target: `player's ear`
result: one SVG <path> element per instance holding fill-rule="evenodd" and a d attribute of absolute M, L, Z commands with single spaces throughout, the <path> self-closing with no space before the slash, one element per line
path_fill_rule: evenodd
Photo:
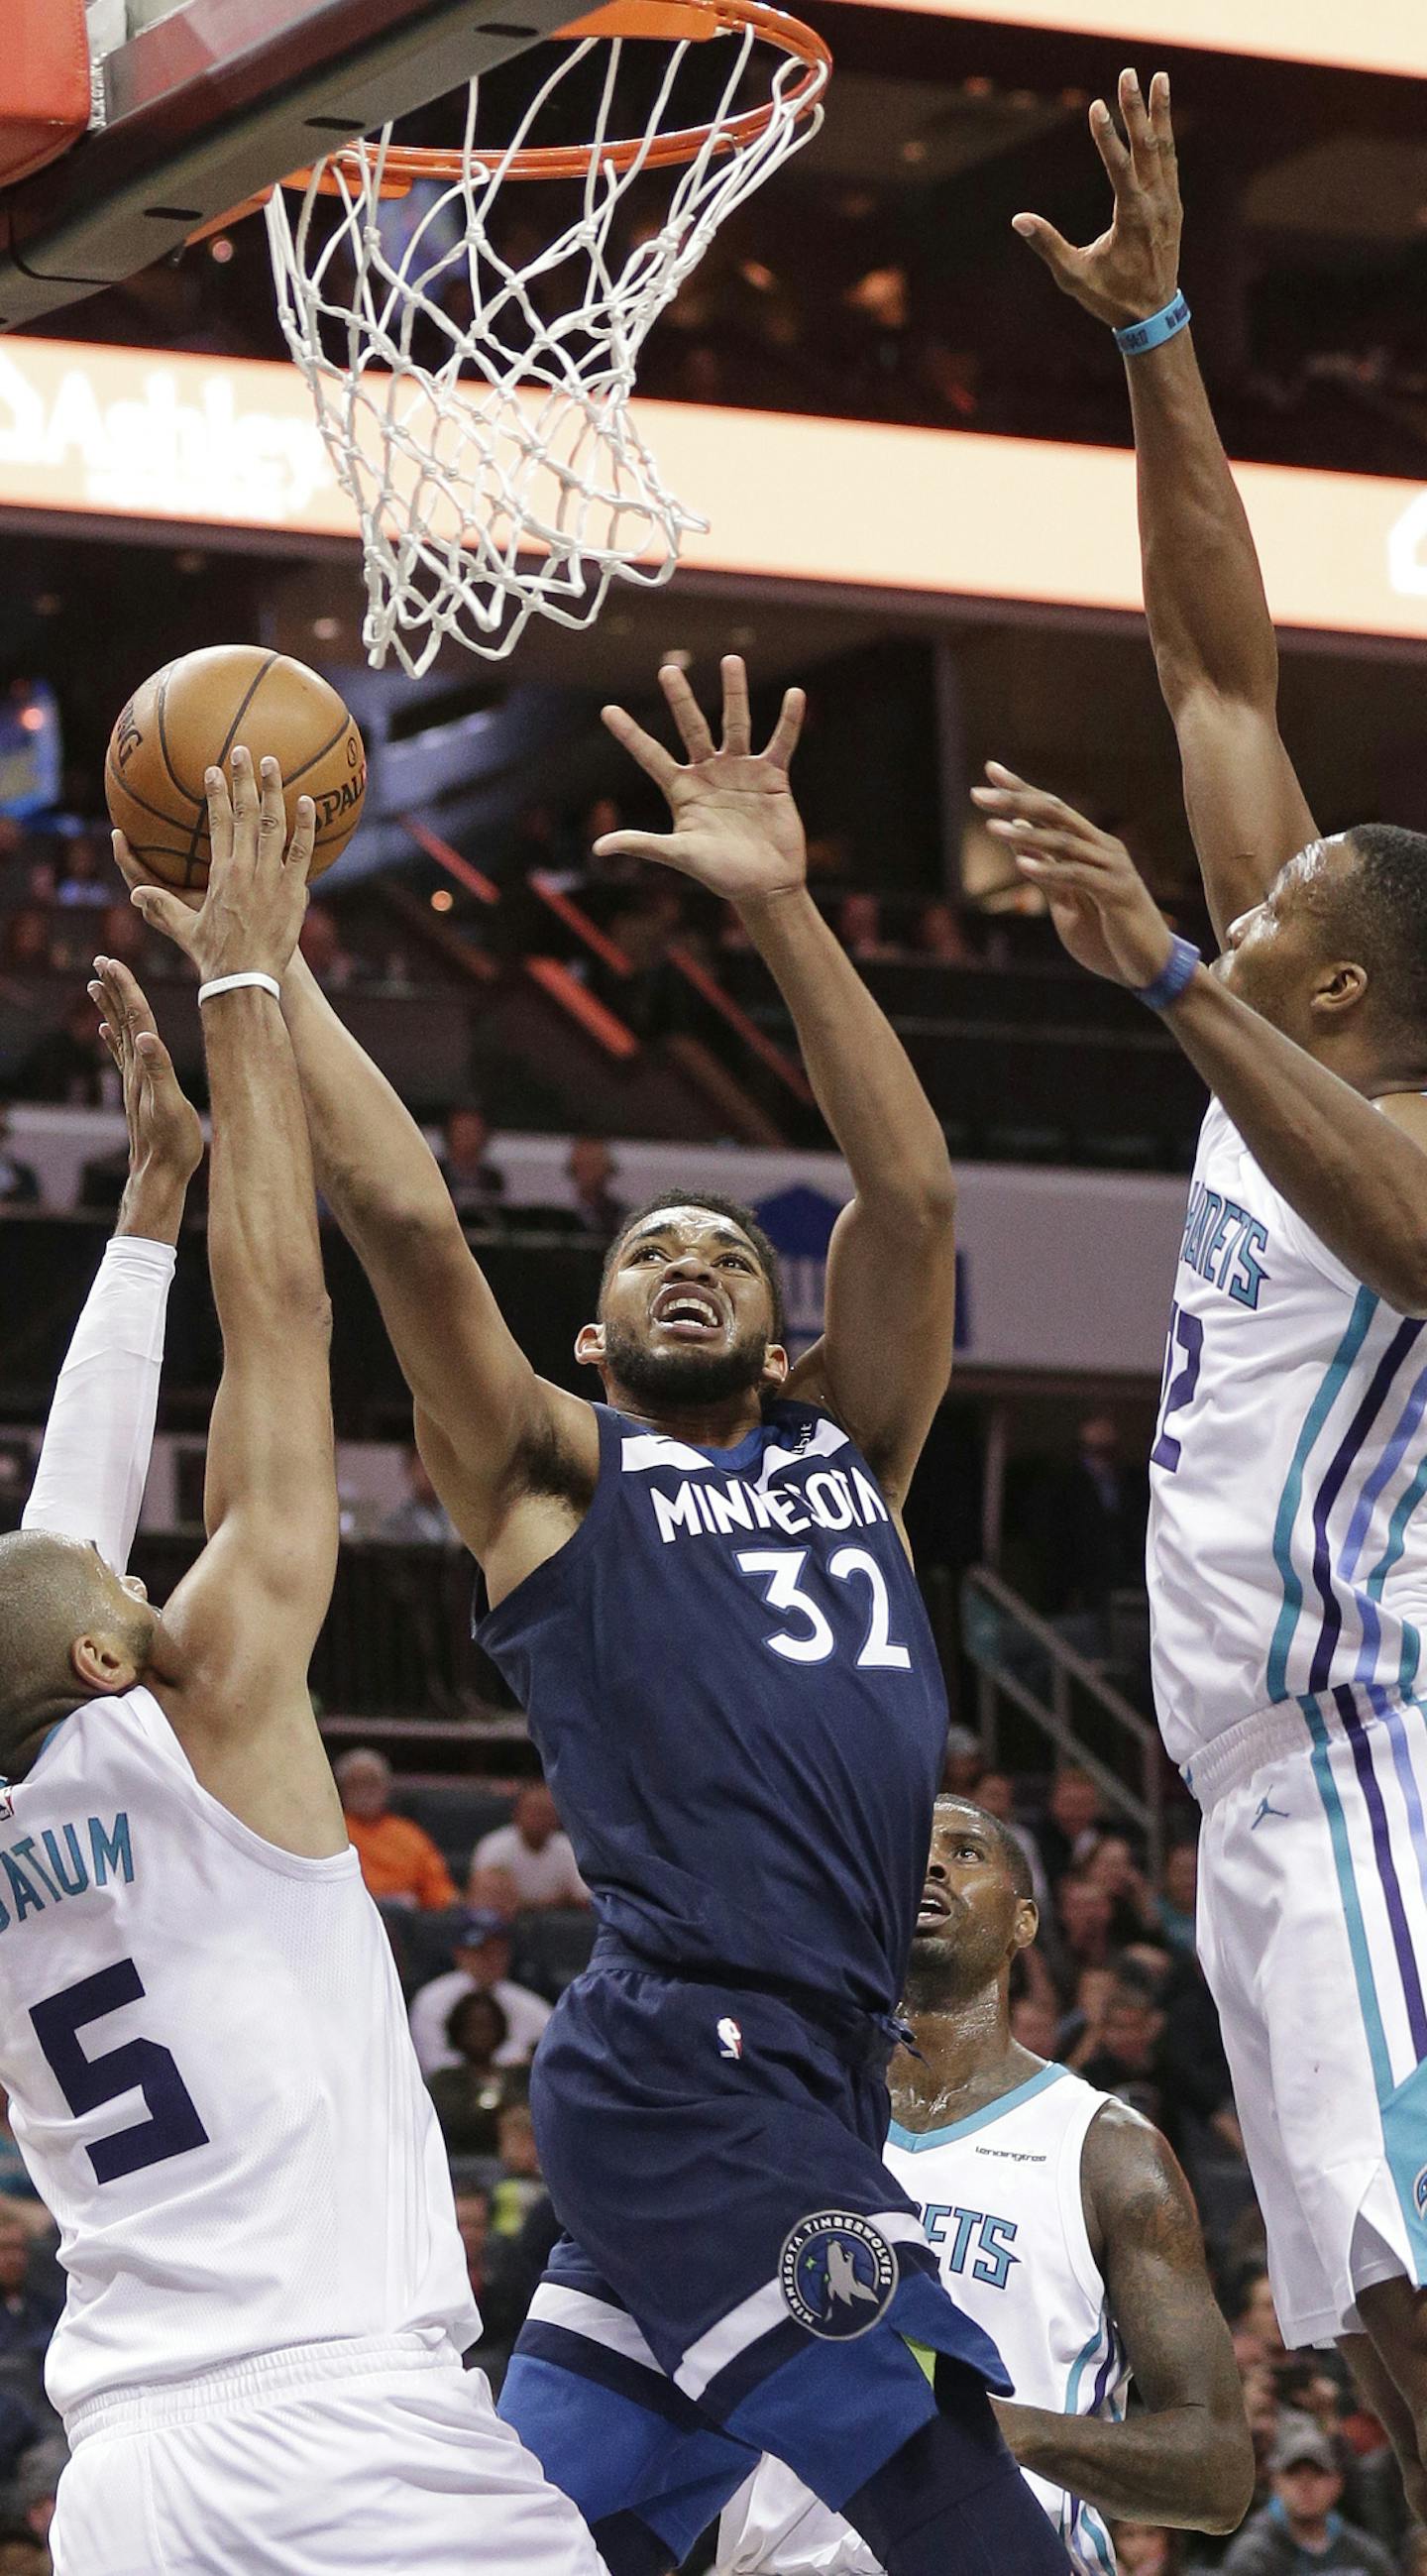
<path fill-rule="evenodd" d="M 601 1368 L 605 1361 L 605 1326 L 601 1323 L 588 1323 L 581 1327 L 574 1344 L 574 1355 L 579 1365 Z"/>
<path fill-rule="evenodd" d="M 1013 1933 L 1014 1948 L 1018 1952 L 1028 1949 L 1035 1943 L 1039 1929 L 1039 1909 L 1033 1899 L 1021 1899 L 1018 1904 Z"/>
<path fill-rule="evenodd" d="M 1336 1018 L 1358 1006 L 1367 990 L 1369 981 L 1367 970 L 1357 962 L 1339 960 L 1326 963 L 1317 971 L 1310 1007 L 1316 1016 Z"/>
<path fill-rule="evenodd" d="M 89 1696 L 114 1696 L 133 1687 L 140 1677 L 140 1670 L 131 1653 L 103 1631 L 86 1631 L 73 1642 L 70 1651 L 70 1665 L 76 1679 Z"/>
<path fill-rule="evenodd" d="M 771 1342 L 766 1349 L 761 1382 L 765 1388 L 776 1390 L 784 1385 L 790 1373 L 791 1365 L 789 1353 L 783 1345 Z"/>

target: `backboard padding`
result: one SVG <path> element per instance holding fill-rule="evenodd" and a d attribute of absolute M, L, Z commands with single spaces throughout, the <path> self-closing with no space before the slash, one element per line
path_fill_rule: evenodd
<path fill-rule="evenodd" d="M 471 74 L 519 53 L 568 22 L 572 0 L 188 0 L 104 57 L 104 123 L 30 181 L 0 195 L 0 328 L 23 326 L 180 250 L 190 234 L 287 174 L 351 139 L 459 87 Z"/>

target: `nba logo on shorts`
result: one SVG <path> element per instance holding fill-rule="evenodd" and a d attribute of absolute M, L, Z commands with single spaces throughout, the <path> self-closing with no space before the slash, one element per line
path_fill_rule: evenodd
<path fill-rule="evenodd" d="M 731 2017 L 726 2016 L 719 2019 L 716 2027 L 720 2054 L 729 2060 L 741 2060 L 743 2052 L 743 2039 L 740 2025 Z"/>
<path fill-rule="evenodd" d="M 791 2231 L 782 2249 L 779 2278 L 784 2300 L 795 2320 L 811 2333 L 825 2339 L 853 2339 L 880 2323 L 896 2288 L 897 2272 L 891 2246 L 865 2218 L 844 2212 L 826 2211 L 810 2215 Z"/>
<path fill-rule="evenodd" d="M 1413 2195 L 1414 2205 L 1419 2218 L 1427 2218 L 1427 2166 L 1418 2171 L 1413 2186 Z"/>

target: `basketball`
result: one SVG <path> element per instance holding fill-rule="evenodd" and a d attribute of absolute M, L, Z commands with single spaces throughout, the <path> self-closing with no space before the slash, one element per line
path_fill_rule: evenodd
<path fill-rule="evenodd" d="M 271 755 L 281 766 L 289 833 L 294 825 L 299 795 L 310 795 L 316 807 L 316 836 L 310 874 L 315 878 L 335 862 L 357 827 L 363 809 L 367 773 L 363 739 L 341 696 L 323 677 L 294 659 L 249 644 L 195 650 L 161 669 L 136 690 L 115 722 L 105 761 L 105 795 L 111 820 L 125 835 L 139 865 L 155 880 L 185 890 L 201 889 L 207 879 L 210 855 L 204 772 L 209 765 L 226 766 L 235 744 L 245 745 L 256 763 Z"/>

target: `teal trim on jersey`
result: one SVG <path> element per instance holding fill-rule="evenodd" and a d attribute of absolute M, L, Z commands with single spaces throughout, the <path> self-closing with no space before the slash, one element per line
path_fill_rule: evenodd
<path fill-rule="evenodd" d="M 952 2124 L 923 2132 L 910 2131 L 894 2119 L 889 2125 L 888 2143 L 908 2152 L 919 2152 L 965 2137 L 999 2120 L 1031 2099 L 1069 2072 L 1061 2065 L 1047 2064 L 1033 2077 L 980 2111 Z"/>
<path fill-rule="evenodd" d="M 1427 2062 L 1418 2065 L 1382 2104 L 1381 2117 L 1387 2159 L 1412 2251 L 1412 2277 L 1419 2287 L 1427 2280 L 1427 2139 L 1424 2117 L 1427 2113 Z"/>
<path fill-rule="evenodd" d="M 1367 2038 L 1378 2104 L 1384 2105 L 1394 2090 L 1391 2064 L 1352 1859 L 1346 1820 L 1329 1758 L 1329 1732 L 1316 1697 L 1304 1694 L 1299 1701 L 1312 1741 L 1312 1769 L 1328 1825 L 1361 2013 Z"/>
<path fill-rule="evenodd" d="M 1376 1313 L 1380 1301 L 1374 1293 L 1360 1287 L 1347 1328 L 1307 1413 L 1279 1500 L 1273 1535 L 1273 1553 L 1284 1596 L 1268 1658 L 1267 1687 L 1271 1703 L 1291 1696 L 1286 1679 L 1288 1656 L 1303 1604 L 1303 1587 L 1292 1559 L 1292 1537 L 1300 1506 L 1305 1465 Z"/>
<path fill-rule="evenodd" d="M 1097 2361 L 1106 2342 L 1110 2324 L 1107 2312 L 1103 2309 L 1094 2334 L 1073 2363 L 1067 2377 L 1065 2404 L 1061 2411 L 1068 2416 L 1078 2415 L 1079 2388 L 1086 2369 Z"/>
<path fill-rule="evenodd" d="M 1111 2549 L 1108 2532 L 1089 2508 L 1084 2508 L 1079 2533 L 1091 2542 L 1105 2576 L 1116 2576 L 1116 2563 Z"/>

